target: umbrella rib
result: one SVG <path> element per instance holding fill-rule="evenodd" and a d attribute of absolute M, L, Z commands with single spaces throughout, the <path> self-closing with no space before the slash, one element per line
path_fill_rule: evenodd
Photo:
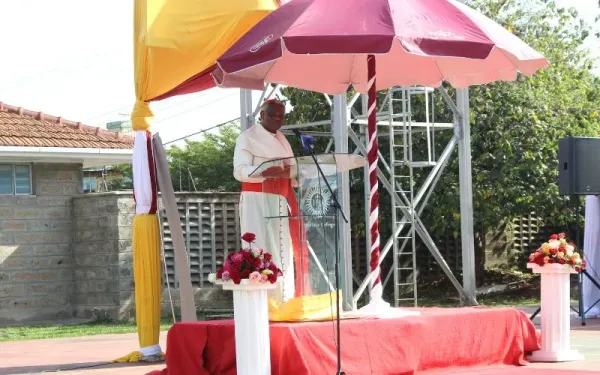
<path fill-rule="evenodd" d="M 438 71 L 440 76 L 440 82 L 441 80 L 440 86 L 441 86 L 444 80 L 444 76 L 442 71 L 437 61 L 437 58 L 434 58 L 433 60 Z"/>
<path fill-rule="evenodd" d="M 349 78 L 350 76 L 350 82 L 347 83 L 346 90 L 346 92 L 348 87 L 351 83 L 353 86 L 353 78 L 354 66 L 355 54 L 352 54 L 351 57 L 350 73 Z"/>
<path fill-rule="evenodd" d="M 278 59 L 272 60 L 270 61 L 274 61 L 272 65 L 268 70 L 265 75 L 265 82 L 267 82 L 267 79 L 270 73 L 274 68 L 275 64 L 279 61 L 279 58 Z M 281 56 L 280 58 L 283 58 L 284 52 L 284 50 L 288 50 L 287 49 L 285 46 L 284 38 L 282 37 L 280 38 L 281 52 Z"/>
<path fill-rule="evenodd" d="M 506 54 L 509 53 L 509 52 L 502 48 L 497 47 L 499 46 L 494 46 L 495 49 L 499 50 L 503 57 L 514 67 L 516 72 L 515 72 L 518 76 L 518 73 L 524 74 L 526 73 L 521 72 L 518 65 L 514 63 L 512 59 Z M 523 60 L 519 58 L 515 58 L 518 62 L 525 61 L 538 60 L 536 59 L 531 59 Z"/>

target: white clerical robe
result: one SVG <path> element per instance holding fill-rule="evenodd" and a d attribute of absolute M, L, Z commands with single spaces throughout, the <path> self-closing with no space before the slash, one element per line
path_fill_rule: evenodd
<path fill-rule="evenodd" d="M 583 248 L 584 254 L 584 258 L 587 263 L 587 272 L 598 282 L 600 282 L 600 196 L 590 195 L 586 197 L 585 216 L 585 225 L 584 244 Z M 583 275 L 583 290 L 584 310 L 589 312 L 585 316 L 592 317 L 600 316 L 600 302 L 594 305 L 600 298 L 600 290 L 590 281 L 588 277 Z"/>
<path fill-rule="evenodd" d="M 288 221 L 284 216 L 288 216 L 288 203 L 286 199 L 279 195 L 248 191 L 242 191 L 240 198 L 240 218 L 241 234 L 248 232 L 256 234 L 256 240 L 253 246 L 259 247 L 272 254 L 274 260 L 283 273 L 283 281 L 269 296 L 281 302 L 285 302 L 294 297 L 294 277 L 293 252 Z M 285 136 L 279 131 L 275 134 L 268 131 L 260 124 L 256 124 L 239 135 L 236 142 L 234 158 L 234 176 L 239 182 L 254 183 L 262 183 L 264 178 L 250 176 L 255 169 L 264 162 L 274 159 L 293 157 L 293 152 Z M 293 160 L 277 161 L 275 165 L 283 166 L 294 162 Z M 297 185 L 296 181 L 291 181 L 293 186 Z"/>

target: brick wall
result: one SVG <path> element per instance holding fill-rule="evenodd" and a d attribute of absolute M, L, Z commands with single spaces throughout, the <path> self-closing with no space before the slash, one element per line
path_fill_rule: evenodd
<path fill-rule="evenodd" d="M 72 307 L 71 294 L 73 290 L 73 260 L 71 254 L 72 230 L 72 197 L 82 193 L 82 166 L 78 164 L 34 164 L 32 171 L 34 196 L 0 196 L 0 324 L 16 323 L 22 321 L 56 320 L 72 317 Z"/>

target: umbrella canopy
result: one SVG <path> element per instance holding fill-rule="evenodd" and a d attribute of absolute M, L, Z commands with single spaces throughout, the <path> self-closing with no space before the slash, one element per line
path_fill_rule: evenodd
<path fill-rule="evenodd" d="M 265 83 L 279 83 L 304 89 L 334 94 L 345 92 L 350 84 L 360 92 L 367 92 L 367 54 L 376 55 L 378 89 L 399 86 L 423 85 L 436 88 L 444 80 L 457 87 L 483 84 L 499 80 L 515 80 L 518 71 L 529 76 L 549 63 L 544 57 L 501 26 L 465 5 L 453 0 L 294 0 L 284 5 L 263 19 L 217 60 L 217 68 L 213 73 L 218 86 L 262 89 Z"/>

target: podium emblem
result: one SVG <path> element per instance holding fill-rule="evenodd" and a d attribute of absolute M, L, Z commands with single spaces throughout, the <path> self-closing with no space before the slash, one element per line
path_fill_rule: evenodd
<path fill-rule="evenodd" d="M 332 196 L 328 189 L 324 186 L 313 186 L 306 190 L 302 203 L 306 212 L 313 216 L 324 216 L 328 214 L 332 201 Z"/>

